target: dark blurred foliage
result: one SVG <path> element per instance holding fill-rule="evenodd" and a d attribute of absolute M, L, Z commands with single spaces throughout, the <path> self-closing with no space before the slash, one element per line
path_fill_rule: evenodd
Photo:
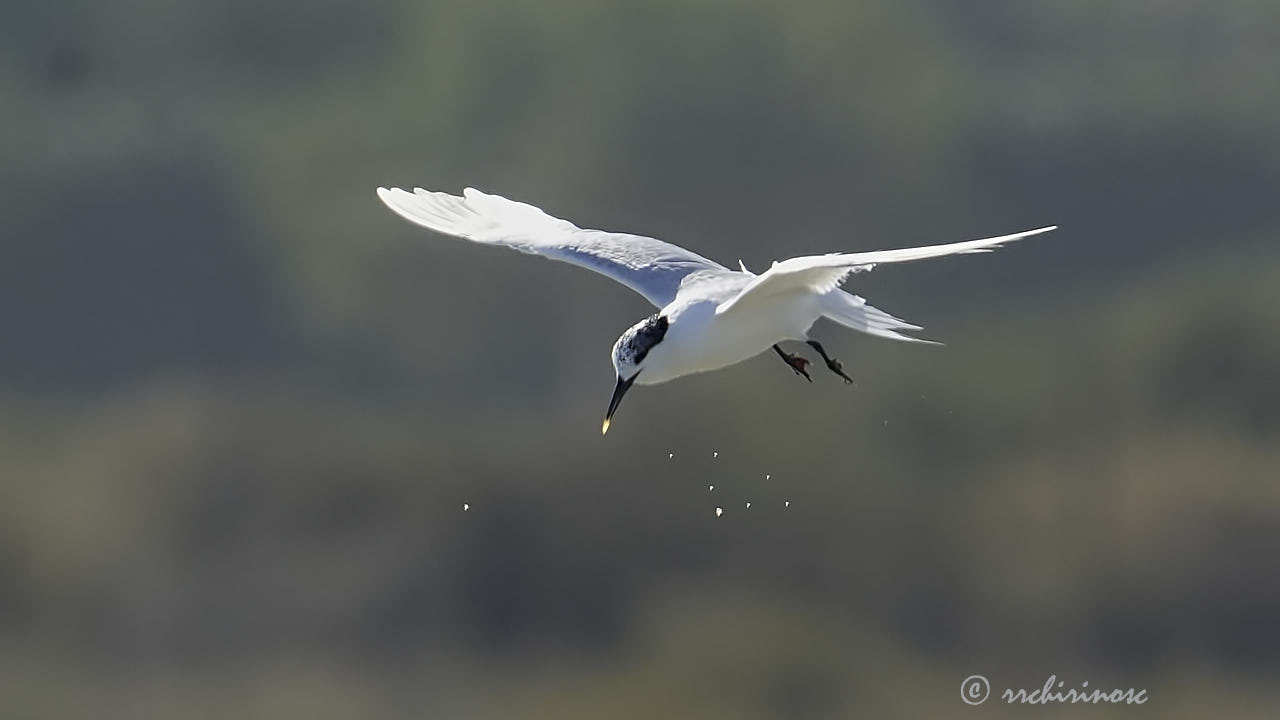
<path fill-rule="evenodd" d="M 1280 654 L 1280 485 L 1280 134 L 1280 6 L 1262 2 L 792 2 L 470 2 L 0 1 L 0 474 L 0 716 L 9 717 L 815 718 L 1018 714 L 995 700 L 969 711 L 955 694 L 963 677 L 982 672 L 995 688 L 1038 688 L 1052 672 L 1072 685 L 1147 687 L 1151 703 L 1089 712 L 1117 717 L 1274 717 Z M 859 381 L 800 383 L 774 357 L 632 393 L 606 439 L 596 431 L 613 379 L 606 352 L 619 332 L 650 311 L 639 297 L 575 268 L 428 235 L 394 218 L 373 196 L 378 185 L 484 189 L 538 204 L 583 226 L 648 233 L 751 268 L 794 254 L 946 242 L 1058 222 L 1062 230 L 989 255 L 883 268 L 852 283 L 877 306 L 926 326 L 943 349 L 888 343 L 820 325 L 817 333 Z"/>

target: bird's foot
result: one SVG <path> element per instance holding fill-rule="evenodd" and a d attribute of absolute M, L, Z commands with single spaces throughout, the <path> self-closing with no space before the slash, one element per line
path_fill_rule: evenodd
<path fill-rule="evenodd" d="M 798 375 L 802 376 L 811 383 L 812 379 L 807 370 L 807 366 L 812 363 L 809 360 L 798 355 L 784 352 L 776 343 L 772 348 L 792 369 Z"/>
<path fill-rule="evenodd" d="M 823 347 L 816 341 L 811 340 L 806 343 L 811 346 L 820 354 L 829 370 L 843 379 L 846 384 L 853 384 L 853 380 L 848 375 L 844 373 L 842 363 L 836 359 L 828 356 Z"/>
<path fill-rule="evenodd" d="M 845 384 L 853 384 L 853 380 L 843 372 L 841 363 L 837 360 L 833 359 L 827 362 L 827 367 L 834 373 L 843 378 Z"/>
<path fill-rule="evenodd" d="M 787 354 L 782 357 L 796 374 L 802 376 L 811 383 L 812 379 L 807 371 L 807 367 L 812 362 L 803 357 L 793 354 Z"/>

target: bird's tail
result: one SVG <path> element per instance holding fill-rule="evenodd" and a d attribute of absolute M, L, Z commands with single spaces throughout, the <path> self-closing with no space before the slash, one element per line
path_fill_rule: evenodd
<path fill-rule="evenodd" d="M 902 330 L 911 331 L 922 330 L 921 326 L 908 323 L 870 305 L 861 297 L 836 288 L 822 296 L 822 308 L 824 317 L 846 327 L 872 335 L 901 341 L 931 344 L 941 344 L 934 341 L 926 340 L 902 334 Z"/>

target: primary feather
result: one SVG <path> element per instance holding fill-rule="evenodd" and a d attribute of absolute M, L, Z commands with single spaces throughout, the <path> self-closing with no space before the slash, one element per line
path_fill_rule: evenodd
<path fill-rule="evenodd" d="M 691 273 L 701 270 L 729 270 L 721 265 L 680 247 L 650 237 L 577 228 L 573 223 L 553 217 L 534 206 L 467 188 L 461 197 L 417 188 L 412 193 L 396 188 L 377 188 L 377 195 L 390 209 L 411 222 L 441 233 L 485 244 L 500 245 L 586 268 L 610 277 L 639 293 L 657 307 L 663 307 L 674 299 L 684 278 Z"/>
<path fill-rule="evenodd" d="M 722 314 L 743 303 L 791 292 L 827 293 L 836 288 L 851 273 L 870 270 L 878 264 L 910 261 L 948 255 L 988 252 L 1006 243 L 1053 230 L 1056 225 L 1018 233 L 943 245 L 858 253 L 834 253 L 822 255 L 797 257 L 775 263 L 768 271 L 754 278 L 737 295 L 716 308 L 716 314 Z"/>

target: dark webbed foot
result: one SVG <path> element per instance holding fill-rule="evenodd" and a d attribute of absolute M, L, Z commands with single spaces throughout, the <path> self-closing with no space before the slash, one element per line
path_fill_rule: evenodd
<path fill-rule="evenodd" d="M 771 347 L 797 375 L 800 375 L 812 383 L 812 379 L 806 369 L 807 365 L 811 364 L 809 360 L 798 355 L 786 353 L 776 344 Z"/>
<path fill-rule="evenodd" d="M 806 342 L 818 352 L 825 362 L 829 370 L 843 378 L 846 384 L 853 384 L 852 379 L 843 372 L 841 363 L 837 360 L 827 355 L 825 350 L 819 342 L 811 340 Z"/>

